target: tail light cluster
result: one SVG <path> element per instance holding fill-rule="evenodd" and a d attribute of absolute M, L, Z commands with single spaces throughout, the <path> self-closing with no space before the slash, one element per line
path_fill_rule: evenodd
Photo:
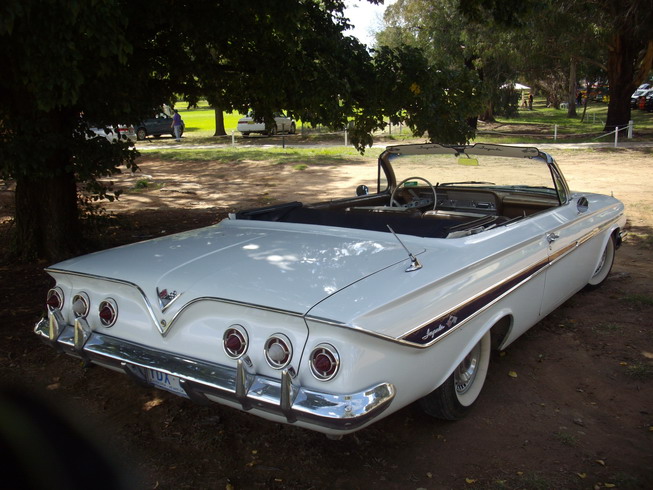
<path fill-rule="evenodd" d="M 337 373 L 339 368 L 340 362 L 339 356 L 336 349 L 329 344 L 320 344 L 312 351 L 309 360 L 312 374 L 319 380 L 325 381 L 333 378 Z"/>
<path fill-rule="evenodd" d="M 287 337 L 281 334 L 275 334 L 266 341 L 264 349 L 267 363 L 274 369 L 281 369 L 285 367 L 290 363 L 292 356 L 292 345 Z"/>
<path fill-rule="evenodd" d="M 48 291 L 47 296 L 46 303 L 47 307 L 51 310 L 61 309 L 63 305 L 64 301 L 64 296 L 62 291 L 58 288 L 53 288 Z"/>
<path fill-rule="evenodd" d="M 239 325 L 234 325 L 225 331 L 223 338 L 223 345 L 226 355 L 233 359 L 237 359 L 243 356 L 247 352 L 248 344 L 248 339 L 247 332 Z"/>
<path fill-rule="evenodd" d="M 77 294 L 73 297 L 72 303 L 72 307 L 73 313 L 76 318 L 86 318 L 90 310 L 90 301 L 86 293 L 81 292 Z"/>
<path fill-rule="evenodd" d="M 112 298 L 107 298 L 100 303 L 98 307 L 98 317 L 102 325 L 106 327 L 110 327 L 114 325 L 117 319 L 118 311 L 116 302 Z M 84 292 L 79 292 L 73 296 L 71 304 L 72 311 L 75 318 L 87 318 L 91 310 L 91 302 L 88 295 Z M 64 295 L 60 288 L 56 287 L 49 290 L 47 295 L 46 304 L 50 311 L 63 309 L 64 303 Z"/>
<path fill-rule="evenodd" d="M 110 298 L 105 300 L 100 303 L 98 312 L 101 324 L 106 327 L 110 327 L 114 325 L 117 319 L 118 311 L 116 302 Z"/>
<path fill-rule="evenodd" d="M 310 371 L 315 378 L 321 381 L 327 381 L 335 377 L 340 367 L 340 359 L 337 350 L 331 344 L 320 344 L 314 348 L 309 357 Z M 277 333 L 269 337 L 264 345 L 264 352 L 266 361 L 270 367 L 279 370 L 288 366 L 292 360 L 293 354 L 292 344 L 287 336 Z M 246 330 L 240 325 L 231 325 L 225 332 L 223 336 L 223 348 L 227 356 L 233 359 L 238 359 L 246 355 L 249 345 L 249 339 Z"/>

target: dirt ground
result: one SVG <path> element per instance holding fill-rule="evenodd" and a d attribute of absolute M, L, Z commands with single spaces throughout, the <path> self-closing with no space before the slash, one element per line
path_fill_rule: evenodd
<path fill-rule="evenodd" d="M 38 341 L 31 328 L 41 316 L 49 279 L 40 269 L 49 264 L 0 264 L 0 303 L 0 382 L 27 387 L 91 429 L 91 436 L 112 450 L 112 457 L 136 488 L 242 489 L 259 488 L 297 489 L 350 488 L 430 489 L 487 488 L 534 489 L 653 488 L 653 263 L 653 151 L 649 148 L 623 150 L 552 150 L 573 189 L 611 193 L 625 202 L 629 221 L 629 234 L 618 253 L 611 276 L 601 289 L 579 293 L 507 349 L 493 357 L 487 382 L 476 406 L 465 420 L 449 423 L 429 418 L 415 406 L 409 406 L 370 427 L 337 441 L 297 427 L 275 424 L 222 406 L 203 407 L 166 393 L 134 385 L 125 376 L 96 367 L 86 368 L 77 360 L 55 352 Z M 216 223 L 229 211 L 289 200 L 307 200 L 320 188 L 349 195 L 364 180 L 361 163 L 317 164 L 299 171 L 296 165 L 259 162 L 165 162 L 140 159 L 141 173 L 114 178 L 117 187 L 129 191 L 117 202 L 106 207 L 110 215 L 97 221 L 103 231 L 101 248 Z M 6 182 L 1 193 L 4 244 L 9 223 L 11 186 Z M 53 460 L 83 466 L 85 456 L 74 449 L 52 456 Z M 147 181 L 145 189 L 133 190 L 139 181 Z"/>

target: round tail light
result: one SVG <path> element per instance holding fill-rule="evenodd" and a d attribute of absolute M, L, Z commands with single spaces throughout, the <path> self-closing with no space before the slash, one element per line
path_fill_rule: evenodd
<path fill-rule="evenodd" d="M 114 325 L 117 319 L 118 310 L 115 301 L 108 299 L 101 302 L 99 306 L 99 316 L 101 324 L 106 327 L 110 327 Z"/>
<path fill-rule="evenodd" d="M 266 360 L 271 367 L 275 369 L 281 369 L 285 367 L 290 363 L 292 356 L 292 345 L 289 339 L 285 336 L 281 334 L 275 334 L 266 341 L 264 348 Z"/>
<path fill-rule="evenodd" d="M 240 325 L 233 325 L 225 331 L 223 338 L 223 347 L 227 356 L 233 359 L 237 359 L 244 355 L 248 347 L 248 337 L 246 332 Z"/>
<path fill-rule="evenodd" d="M 331 380 L 337 373 L 339 368 L 340 362 L 339 356 L 336 349 L 332 346 L 328 344 L 320 344 L 312 351 L 309 360 L 311 371 L 314 377 L 322 381 Z"/>
<path fill-rule="evenodd" d="M 54 288 L 49 290 L 47 294 L 46 305 L 50 310 L 61 309 L 63 302 L 63 295 L 62 291 L 58 288 Z"/>
<path fill-rule="evenodd" d="M 72 306 L 73 313 L 76 318 L 85 318 L 88 314 L 90 310 L 90 301 L 86 293 L 81 292 L 77 294 L 73 297 Z"/>

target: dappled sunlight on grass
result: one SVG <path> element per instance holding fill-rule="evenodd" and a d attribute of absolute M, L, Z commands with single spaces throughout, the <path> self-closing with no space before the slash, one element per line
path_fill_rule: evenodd
<path fill-rule="evenodd" d="M 351 148 L 324 148 L 296 149 L 245 149 L 219 148 L 215 149 L 148 152 L 139 159 L 139 172 L 125 173 L 112 177 L 116 189 L 125 191 L 119 200 L 106 206 L 113 211 L 140 209 L 159 209 L 174 208 L 195 209 L 211 207 L 226 212 L 295 200 L 307 202 L 353 196 L 357 185 L 364 184 L 375 189 L 378 151 L 372 156 L 362 157 Z"/>
<path fill-rule="evenodd" d="M 569 118 L 566 109 L 546 108 L 543 100 L 536 99 L 533 110 L 520 109 L 516 117 L 509 118 L 497 117 L 494 123 L 480 123 L 476 141 L 484 141 L 502 143 L 526 143 L 553 142 L 556 132 L 558 142 L 573 143 L 597 141 L 610 143 L 610 136 L 602 137 L 605 133 L 604 128 L 607 116 L 607 104 L 594 102 L 589 103 L 583 119 L 584 107 L 577 107 L 577 116 Z M 640 110 L 633 110 L 630 115 L 634 123 L 634 141 L 650 140 L 653 135 L 653 114 Z M 619 141 L 626 141 L 626 132 L 620 132 Z"/>
<path fill-rule="evenodd" d="M 158 150 L 143 152 L 144 158 L 168 161 L 199 161 L 203 162 L 218 161 L 236 164 L 244 162 L 269 162 L 275 165 L 295 164 L 300 163 L 308 165 L 354 164 L 371 159 L 377 160 L 378 152 L 374 152 L 374 156 L 361 156 L 355 149 L 347 147 L 335 147 L 331 146 L 322 148 L 253 148 L 232 147 L 203 149 L 179 149 L 174 151 Z"/>

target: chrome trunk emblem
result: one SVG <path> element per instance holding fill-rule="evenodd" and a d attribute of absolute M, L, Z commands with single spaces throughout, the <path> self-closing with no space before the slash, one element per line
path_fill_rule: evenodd
<path fill-rule="evenodd" d="M 157 287 L 156 290 L 160 310 L 163 312 L 178 298 L 181 296 L 181 293 L 177 293 L 177 291 L 168 292 L 168 290 L 164 288 L 161 292 Z"/>

